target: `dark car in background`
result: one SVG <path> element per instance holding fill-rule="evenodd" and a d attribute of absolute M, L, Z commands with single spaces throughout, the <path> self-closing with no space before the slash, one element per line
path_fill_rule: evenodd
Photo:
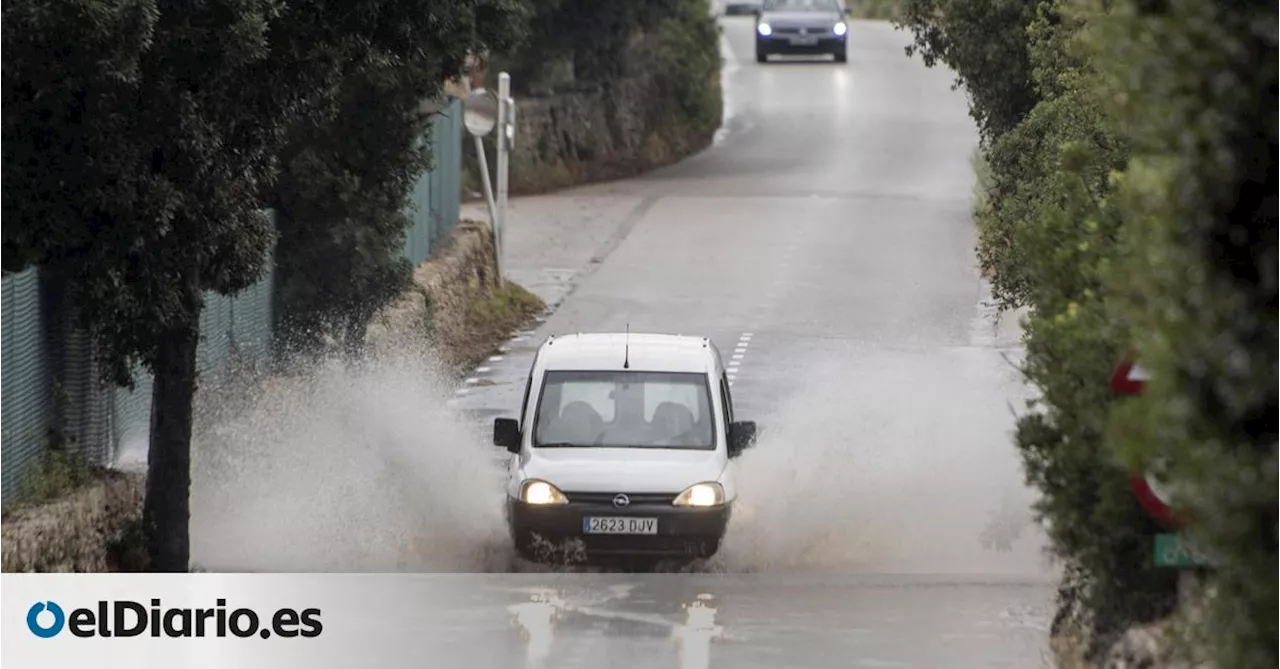
<path fill-rule="evenodd" d="M 841 0 L 763 0 L 761 8 L 756 14 L 756 61 L 764 63 L 770 55 L 832 55 L 836 62 L 847 62 L 848 9 Z"/>

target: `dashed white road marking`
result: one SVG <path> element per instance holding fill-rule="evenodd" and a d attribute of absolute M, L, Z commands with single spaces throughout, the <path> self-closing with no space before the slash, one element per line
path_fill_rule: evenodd
<path fill-rule="evenodd" d="M 490 372 L 492 368 L 488 366 L 480 366 L 475 369 L 476 373 L 482 374 Z"/>
<path fill-rule="evenodd" d="M 493 362 L 499 362 L 503 360 L 505 356 L 499 355 L 493 355 L 488 358 L 488 361 Z"/>
<path fill-rule="evenodd" d="M 473 385 L 479 382 L 479 379 L 476 377 L 470 377 L 465 380 L 466 385 Z"/>
<path fill-rule="evenodd" d="M 742 364 L 754 334 L 753 332 L 743 332 L 740 336 L 736 346 L 727 367 L 726 374 L 730 388 L 734 385 L 738 373 L 741 369 Z"/>

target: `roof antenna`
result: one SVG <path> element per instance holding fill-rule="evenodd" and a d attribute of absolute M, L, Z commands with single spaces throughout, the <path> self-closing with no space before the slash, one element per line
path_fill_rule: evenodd
<path fill-rule="evenodd" d="M 626 335 L 624 341 L 624 369 L 629 369 L 629 322 L 626 325 Z"/>

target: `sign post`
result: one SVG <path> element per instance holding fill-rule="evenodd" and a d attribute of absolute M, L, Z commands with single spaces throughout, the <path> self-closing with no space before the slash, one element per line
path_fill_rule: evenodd
<path fill-rule="evenodd" d="M 464 104 L 464 124 L 468 132 L 473 136 L 482 179 L 482 184 L 490 217 L 499 286 L 505 283 L 502 239 L 506 221 L 508 181 L 509 152 L 515 138 L 515 103 L 510 94 L 510 75 L 503 71 L 499 76 L 499 89 L 497 95 L 482 88 L 469 91 Z M 497 158 L 496 197 L 491 181 L 483 139 L 495 130 L 499 131 L 495 137 Z"/>
<path fill-rule="evenodd" d="M 500 284 L 504 281 L 503 270 L 503 242 L 507 221 L 507 211 L 509 175 L 509 152 L 514 142 L 515 120 L 515 105 L 510 92 L 510 74 L 502 71 L 499 75 L 498 103 L 497 170 L 497 226 L 495 238 L 495 250 Z"/>

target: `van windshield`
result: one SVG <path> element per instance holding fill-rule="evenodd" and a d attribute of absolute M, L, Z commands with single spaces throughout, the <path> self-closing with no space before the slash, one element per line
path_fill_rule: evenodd
<path fill-rule="evenodd" d="M 534 447 L 664 448 L 673 449 L 711 450 L 715 448 L 711 395 L 706 375 L 697 373 L 618 371 L 552 371 L 546 373 L 535 420 Z"/>

